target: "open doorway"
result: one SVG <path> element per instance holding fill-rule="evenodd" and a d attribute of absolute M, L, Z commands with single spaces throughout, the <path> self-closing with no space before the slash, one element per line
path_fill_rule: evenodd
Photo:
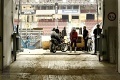
<path fill-rule="evenodd" d="M 62 5 L 62 2 L 58 1 L 58 2 L 51 1 L 46 3 L 42 4 L 41 1 L 33 1 L 33 3 L 30 2 L 32 1 L 26 0 L 28 1 L 18 0 L 16 1 L 15 1 L 17 9 L 18 7 L 18 12 L 14 15 L 19 16 L 14 18 L 14 23 L 15 25 L 19 25 L 19 33 L 21 38 L 20 40 L 21 48 L 26 49 L 49 49 L 50 45 L 50 38 L 51 30 L 54 28 L 58 28 L 60 31 L 61 33 L 64 29 L 65 26 L 66 30 L 66 33 L 65 38 L 68 39 L 68 43 L 70 39 L 69 35 L 72 28 L 73 27 L 75 27 L 76 28 L 79 35 L 78 47 L 82 49 L 79 50 L 82 50 L 84 46 L 84 42 L 82 38 L 83 32 L 83 26 L 86 26 L 89 32 L 90 36 L 93 40 L 93 29 L 95 28 L 96 24 L 100 24 L 102 21 L 102 2 L 99 2 L 95 0 L 90 1 L 92 0 L 82 1 L 84 0 L 77 1 L 81 4 L 77 4 L 77 2 L 73 0 L 69 3 L 76 3 L 75 5 L 71 4 L 72 5 L 68 5 L 66 1 L 65 5 Z M 55 3 L 59 3 L 60 2 L 60 4 L 57 4 L 57 9 L 55 5 Z M 39 2 L 41 5 L 38 5 Z M 93 49 L 91 50 L 94 50 L 94 46 Z"/>

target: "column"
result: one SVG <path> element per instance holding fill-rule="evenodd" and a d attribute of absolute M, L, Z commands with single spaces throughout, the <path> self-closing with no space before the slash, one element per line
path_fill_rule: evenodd
<path fill-rule="evenodd" d="M 14 8 L 16 7 L 13 8 L 13 0 L 0 0 L 0 74 L 2 71 L 1 70 L 6 67 L 10 65 L 11 61 L 11 57 L 12 45 L 12 39 L 13 25 L 12 23 L 14 22 L 12 22 L 13 18 L 13 13 L 14 15 L 13 9 L 16 9 Z"/>
<path fill-rule="evenodd" d="M 117 40 L 117 33 L 118 35 L 117 30 L 118 27 L 117 20 L 118 22 L 117 17 L 117 3 L 118 5 L 117 0 L 104 0 L 103 3 L 104 1 L 103 6 L 103 33 L 105 36 L 103 39 L 103 46 L 102 46 L 104 57 L 103 56 L 104 60 L 107 60 L 111 63 L 116 63 L 117 48 L 117 43 L 118 45 Z"/>
<path fill-rule="evenodd" d="M 11 55 L 12 57 L 12 53 L 10 52 L 12 52 L 12 48 L 13 44 L 12 45 L 13 41 L 12 35 L 13 31 L 13 27 L 14 25 L 12 21 L 13 19 L 13 14 L 16 14 L 13 12 L 16 12 L 15 7 L 15 3 L 14 5 L 13 0 L 4 0 L 4 9 L 3 7 L 4 11 L 3 18 L 4 16 L 3 25 L 3 46 L 4 44 L 3 49 L 3 56 L 4 54 L 3 63 L 3 67 L 5 68 L 11 64 L 12 60 Z"/>
<path fill-rule="evenodd" d="M 3 56 L 2 58 L 3 54 L 3 1 L 5 0 L 0 0 L 0 75 L 2 73 L 3 63 Z"/>
<path fill-rule="evenodd" d="M 118 0 L 118 71 L 120 74 L 120 3 L 119 5 L 120 1 L 120 0 Z"/>

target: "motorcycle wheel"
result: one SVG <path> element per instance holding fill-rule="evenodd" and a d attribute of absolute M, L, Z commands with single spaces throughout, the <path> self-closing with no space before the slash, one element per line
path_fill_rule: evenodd
<path fill-rule="evenodd" d="M 56 48 L 55 44 L 51 43 L 50 53 L 51 52 L 56 53 Z"/>
<path fill-rule="evenodd" d="M 61 46 L 61 50 L 62 52 L 66 52 L 68 49 L 68 45 L 65 43 L 64 42 Z"/>

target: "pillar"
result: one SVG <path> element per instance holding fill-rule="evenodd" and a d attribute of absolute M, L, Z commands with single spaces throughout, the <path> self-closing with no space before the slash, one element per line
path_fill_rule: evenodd
<path fill-rule="evenodd" d="M 0 75 L 2 73 L 3 65 L 3 1 L 5 0 L 0 0 Z"/>
<path fill-rule="evenodd" d="M 118 53 L 117 52 L 118 47 L 118 43 L 117 39 L 118 41 L 117 34 L 118 34 L 117 30 L 118 26 L 118 21 L 117 23 L 118 19 L 117 16 L 118 14 L 117 3 L 118 5 L 117 1 L 119 0 L 103 0 L 103 32 L 104 36 L 103 41 L 103 46 L 102 46 L 104 57 L 103 56 L 104 60 L 107 60 L 111 63 L 115 63 L 116 65 L 117 61 L 117 57 Z"/>
<path fill-rule="evenodd" d="M 72 17 L 71 13 L 70 15 L 69 13 L 68 18 L 68 19 L 71 24 Z"/>
<path fill-rule="evenodd" d="M 118 71 L 120 74 L 120 3 L 119 5 L 120 1 L 120 0 L 118 0 Z"/>
<path fill-rule="evenodd" d="M 13 46 L 12 42 L 13 38 L 12 40 L 13 27 L 14 25 L 12 21 L 13 19 L 13 15 L 14 13 L 13 8 L 15 11 L 14 3 L 13 5 L 13 0 L 4 0 L 4 9 L 3 7 L 4 11 L 3 18 L 4 16 L 3 25 L 3 46 L 4 44 L 3 49 L 3 56 L 4 54 L 3 62 L 3 66 L 4 68 L 8 67 L 11 63 L 12 61 L 12 57 L 11 59 L 12 56 L 12 52 L 11 54 L 12 50 L 12 44 Z"/>

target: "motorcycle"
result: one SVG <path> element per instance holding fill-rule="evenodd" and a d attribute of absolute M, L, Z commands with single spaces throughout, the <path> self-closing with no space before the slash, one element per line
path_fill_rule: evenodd
<path fill-rule="evenodd" d="M 56 53 L 57 49 L 59 48 L 62 52 L 66 52 L 68 49 L 68 45 L 69 44 L 65 43 L 64 38 L 61 42 L 60 44 L 56 39 L 52 38 L 50 42 L 51 42 L 50 47 L 50 52 Z"/>

